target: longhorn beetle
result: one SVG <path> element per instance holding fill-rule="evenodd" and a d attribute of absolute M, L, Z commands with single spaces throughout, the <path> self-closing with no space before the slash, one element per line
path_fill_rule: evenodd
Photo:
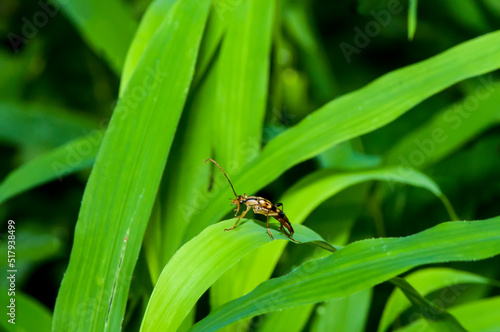
<path fill-rule="evenodd" d="M 294 231 L 291 224 L 283 211 L 283 204 L 281 203 L 273 204 L 268 200 L 264 198 L 255 196 L 247 196 L 245 192 L 243 195 L 237 195 L 235 190 L 231 182 L 222 167 L 214 160 L 210 158 L 205 160 L 204 166 L 208 160 L 217 165 L 228 181 L 236 198 L 232 200 L 232 205 L 237 205 L 237 208 L 232 211 L 236 211 L 235 218 L 238 214 L 241 204 L 246 204 L 246 210 L 242 212 L 233 226 L 225 231 L 233 230 L 237 225 L 241 218 L 243 218 L 250 209 L 253 209 L 254 213 L 268 216 L 267 217 L 267 223 L 266 227 L 271 238 L 274 239 L 270 231 L 269 224 L 269 216 L 274 217 L 280 224 L 280 230 L 289 238 L 293 241 L 299 243 L 300 242 L 292 238 Z M 289 232 L 289 233 L 284 229 L 286 228 Z M 281 207 L 281 209 L 277 207 Z"/>

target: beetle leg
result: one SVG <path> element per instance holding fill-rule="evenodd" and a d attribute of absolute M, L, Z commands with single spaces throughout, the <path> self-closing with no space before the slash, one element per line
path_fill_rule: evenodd
<path fill-rule="evenodd" d="M 232 211 L 236 211 L 235 215 L 236 217 L 239 211 L 240 205 L 240 204 L 238 201 L 237 208 Z"/>
<path fill-rule="evenodd" d="M 302 243 L 299 241 L 294 239 L 283 227 L 282 225 L 280 228 L 280 229 L 289 239 L 296 243 Z"/>
<path fill-rule="evenodd" d="M 271 232 L 270 233 L 269 222 L 269 211 L 267 211 L 267 224 L 266 226 L 271 239 L 274 240 L 274 239 Z"/>
<path fill-rule="evenodd" d="M 242 213 L 238 218 L 234 225 L 230 228 L 229 229 L 225 229 L 225 231 L 233 230 L 237 225 L 241 218 L 243 218 L 249 210 L 250 210 L 251 206 L 247 206 L 247 209 L 243 212 Z"/>
<path fill-rule="evenodd" d="M 296 243 L 301 243 L 301 242 L 296 240 L 292 237 L 293 233 L 293 231 L 288 232 L 290 231 L 285 230 L 284 226 L 286 226 L 286 223 L 284 221 L 280 220 L 277 221 L 280 221 L 280 230 L 291 240 Z"/>
<path fill-rule="evenodd" d="M 274 205 L 277 207 L 281 207 L 281 209 L 284 213 L 284 210 L 283 203 L 278 203 Z"/>

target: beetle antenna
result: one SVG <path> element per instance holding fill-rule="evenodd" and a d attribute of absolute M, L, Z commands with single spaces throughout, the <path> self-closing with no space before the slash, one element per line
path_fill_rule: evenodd
<path fill-rule="evenodd" d="M 210 161 L 216 164 L 220 169 L 228 181 L 232 189 L 235 196 L 236 197 L 238 197 L 232 184 L 230 180 L 223 169 L 222 168 L 215 160 L 209 158 L 205 160 L 204 165 L 205 165 L 207 161 Z"/>

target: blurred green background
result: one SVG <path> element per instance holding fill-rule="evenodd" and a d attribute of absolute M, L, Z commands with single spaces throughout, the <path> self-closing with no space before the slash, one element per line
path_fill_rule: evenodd
<path fill-rule="evenodd" d="M 150 1 L 110 1 L 102 4 L 102 10 L 94 12 L 94 2 L 71 5 L 32 1 L 2 0 L 0 7 L 0 153 L 0 179 L 5 179 L 10 172 L 79 137 L 90 136 L 107 123 L 118 100 L 121 73 L 130 43 Z M 312 112 L 333 99 L 361 88 L 384 74 L 429 58 L 459 44 L 500 28 L 500 4 L 496 0 L 415 2 L 385 0 L 319 1 L 277 0 L 271 52 L 269 82 L 262 135 L 262 146 L 282 132 L 303 120 Z M 447 197 L 461 220 L 478 220 L 500 216 L 500 94 L 498 90 L 498 71 L 463 81 L 434 95 L 384 127 L 341 144 L 291 168 L 255 194 L 277 201 L 281 194 L 307 174 L 322 168 L 334 168 L 340 172 L 386 165 L 406 166 L 406 161 L 433 179 Z M 2 256 L 6 251 L 5 232 L 9 218 L 16 221 L 18 278 L 17 288 L 43 306 L 49 318 L 53 310 L 63 275 L 68 265 L 76 223 L 91 163 L 84 169 L 39 185 L 2 202 L 0 209 L 2 232 Z M 430 192 L 390 181 L 358 184 L 323 202 L 308 218 L 306 224 L 331 243 L 341 245 L 365 238 L 407 236 L 451 219 L 440 201 Z M 134 295 L 151 292 L 152 284 L 133 284 L 139 278 L 134 276 L 124 330 L 137 330 L 146 304 L 134 299 Z M 365 330 L 375 332 L 393 285 L 385 283 L 374 288 Z M 496 280 L 500 278 L 500 259 L 496 257 L 482 262 L 441 264 Z M 289 245 L 272 276 L 280 276 L 313 253 L 312 247 Z M 500 295 L 499 290 L 482 284 L 467 287 L 453 302 L 454 306 L 488 296 Z M 449 139 L 445 147 L 429 140 L 435 128 L 444 128 Z M 198 302 L 197 321 L 210 312 L 207 295 Z M 314 323 L 312 314 L 303 330 L 329 330 Z M 222 0 L 214 3 L 213 14 L 228 4 Z M 147 261 L 142 251 L 137 265 L 144 267 Z M 349 232 L 333 232 L 341 229 L 353 225 Z M 478 91 L 488 95 L 483 99 L 478 98 Z M 247 189 L 237 187 L 239 194 Z M 183 135 L 181 126 L 176 135 Z"/>

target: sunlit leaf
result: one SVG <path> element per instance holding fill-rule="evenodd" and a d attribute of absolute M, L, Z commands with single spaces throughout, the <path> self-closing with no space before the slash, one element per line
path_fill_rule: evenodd
<path fill-rule="evenodd" d="M 209 1 L 182 0 L 166 17 L 143 55 L 114 112 L 86 187 L 75 232 L 75 238 L 68 268 L 61 285 L 56 303 L 53 326 L 55 330 L 89 330 L 112 331 L 119 330 L 123 319 L 132 274 L 140 249 L 146 227 L 160 182 L 167 157 L 184 104 L 194 71 L 197 54 L 209 8 Z M 86 271 L 83 279 L 81 271 Z"/>
<path fill-rule="evenodd" d="M 484 277 L 468 272 L 456 270 L 448 268 L 430 268 L 417 271 L 404 278 L 423 296 L 442 288 L 443 290 L 441 298 L 448 304 L 456 300 L 457 296 L 462 293 L 464 288 L 463 284 L 495 284 L 496 282 Z M 410 306 L 410 303 L 400 290 L 396 289 L 389 298 L 385 306 L 378 329 L 378 331 L 386 331 L 390 325 L 400 314 Z M 500 286 L 500 282 L 496 284 Z"/>
<path fill-rule="evenodd" d="M 249 220 L 245 220 L 236 228 L 229 232 L 223 231 L 234 224 L 235 218 L 218 223 L 207 228 L 198 236 L 187 243 L 178 250 L 163 270 L 153 292 L 140 331 L 175 331 L 181 322 L 201 296 L 220 275 L 249 252 L 270 242 L 270 238 L 265 227 Z M 295 239 L 303 243 L 318 241 L 323 241 L 321 237 L 304 226 L 299 225 L 294 235 Z M 289 240 L 287 236 L 273 229 L 274 242 L 282 242 L 276 240 Z"/>
<path fill-rule="evenodd" d="M 446 208 L 449 202 L 434 182 L 422 173 L 412 170 L 402 176 L 395 167 L 390 167 L 356 172 L 339 172 L 334 169 L 324 169 L 313 173 L 305 177 L 286 192 L 280 202 L 284 203 L 284 210 L 294 225 L 302 223 L 313 210 L 330 197 L 349 187 L 363 182 L 377 180 L 388 181 L 391 185 L 395 185 L 392 181 L 425 188 L 443 200 Z M 272 243 L 250 254 L 233 267 L 216 282 L 212 288 L 211 299 L 216 307 L 251 291 L 259 284 L 269 278 L 283 251 L 286 243 Z M 453 208 L 449 210 L 454 218 Z"/>
<path fill-rule="evenodd" d="M 390 279 L 390 282 L 396 285 L 405 295 L 412 304 L 415 309 L 422 314 L 434 331 L 462 332 L 467 332 L 454 317 L 443 309 L 434 304 L 423 297 L 404 279 L 395 277 L 395 278 Z"/>
<path fill-rule="evenodd" d="M 412 236 L 400 238 L 382 238 L 362 241 L 353 243 L 323 259 L 311 260 L 284 276 L 263 282 L 255 290 L 244 296 L 223 305 L 193 327 L 192 331 L 214 331 L 221 327 L 243 318 L 291 307 L 343 297 L 378 284 L 419 265 L 442 262 L 489 258 L 500 253 L 500 217 L 491 219 L 471 222 L 452 222 L 444 223 Z M 441 241 L 445 237 L 449 241 Z"/>
<path fill-rule="evenodd" d="M 449 312 L 465 327 L 467 331 L 473 332 L 486 331 L 496 331 L 500 330 L 500 317 L 498 314 L 498 309 L 500 305 L 500 297 L 494 297 L 492 298 L 484 299 L 465 304 L 449 309 Z M 396 330 L 398 332 L 414 332 L 428 330 L 430 326 L 428 322 L 423 319 L 420 319 L 407 326 Z"/>
<path fill-rule="evenodd" d="M 494 32 L 466 42 L 427 60 L 389 73 L 360 89 L 335 99 L 310 115 L 297 125 L 287 130 L 269 142 L 258 157 L 243 167 L 238 175 L 233 177 L 234 187 L 249 193 L 255 192 L 275 179 L 289 168 L 316 155 L 334 145 L 357 136 L 365 134 L 391 122 L 425 99 L 450 86 L 464 79 L 482 74 L 500 68 L 500 32 Z M 191 222 L 184 239 L 188 240 L 197 234 L 205 227 L 221 218 L 228 211 L 226 199 L 231 196 L 230 188 L 210 202 L 206 208 L 193 215 L 195 222 Z"/>

